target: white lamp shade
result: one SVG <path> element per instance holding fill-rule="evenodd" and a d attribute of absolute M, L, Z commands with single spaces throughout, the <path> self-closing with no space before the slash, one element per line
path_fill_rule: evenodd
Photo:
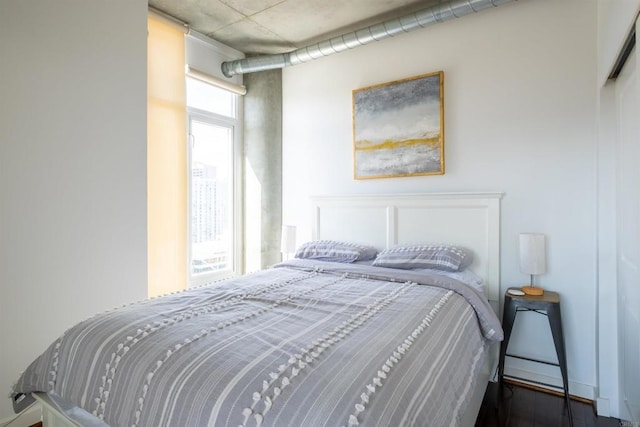
<path fill-rule="evenodd" d="M 546 272 L 546 256 L 545 237 L 543 234 L 533 233 L 523 233 L 519 235 L 520 255 L 520 267 L 522 272 L 529 275 L 538 275 Z"/>
<path fill-rule="evenodd" d="M 295 252 L 296 248 L 296 227 L 289 225 L 282 225 L 281 246 L 281 252 L 286 254 Z"/>

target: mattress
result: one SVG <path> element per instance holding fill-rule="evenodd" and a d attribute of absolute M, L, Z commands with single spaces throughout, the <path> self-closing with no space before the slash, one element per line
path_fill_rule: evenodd
<path fill-rule="evenodd" d="M 503 339 L 499 320 L 481 293 L 450 277 L 376 267 L 294 259 L 268 270 L 158 298 L 149 299 L 102 313 L 71 327 L 23 372 L 11 393 L 17 413 L 32 401 L 31 392 L 46 392 L 55 399 L 83 409 L 109 426 L 340 426 L 460 425 L 491 342 Z"/>

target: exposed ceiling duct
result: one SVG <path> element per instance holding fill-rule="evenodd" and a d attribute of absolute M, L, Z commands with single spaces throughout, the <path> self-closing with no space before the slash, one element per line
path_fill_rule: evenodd
<path fill-rule="evenodd" d="M 491 7 L 496 7 L 513 0 L 449 0 L 405 16 L 396 18 L 305 47 L 287 53 L 252 57 L 222 63 L 222 71 L 225 76 L 230 77 L 238 74 L 249 73 L 281 68 L 302 63 L 384 39 L 419 28 L 423 28 L 433 24 L 464 16 Z"/>

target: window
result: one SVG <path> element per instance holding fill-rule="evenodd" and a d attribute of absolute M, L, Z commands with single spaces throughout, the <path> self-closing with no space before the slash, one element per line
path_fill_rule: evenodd
<path fill-rule="evenodd" d="M 230 92 L 191 78 L 187 78 L 187 103 L 189 131 L 189 240 L 189 285 L 191 286 L 222 277 L 231 275 L 239 271 L 238 237 L 239 213 L 239 174 L 239 143 L 238 96 Z"/>
<path fill-rule="evenodd" d="M 219 88 L 199 80 L 192 78 L 187 78 L 186 84 L 188 96 L 188 106 L 194 109 L 213 113 L 228 118 L 236 118 L 236 113 L 237 95 L 224 89 Z"/>

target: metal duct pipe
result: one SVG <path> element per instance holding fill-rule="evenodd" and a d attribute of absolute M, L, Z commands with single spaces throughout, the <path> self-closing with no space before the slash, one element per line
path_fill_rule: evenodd
<path fill-rule="evenodd" d="M 352 32 L 341 35 L 288 53 L 251 57 L 222 63 L 222 71 L 225 76 L 230 77 L 237 74 L 256 72 L 296 65 L 356 47 L 391 37 L 418 28 L 423 28 L 429 25 L 464 16 L 489 7 L 496 7 L 513 0 L 448 0 L 417 12 L 398 18 L 393 19 Z"/>

